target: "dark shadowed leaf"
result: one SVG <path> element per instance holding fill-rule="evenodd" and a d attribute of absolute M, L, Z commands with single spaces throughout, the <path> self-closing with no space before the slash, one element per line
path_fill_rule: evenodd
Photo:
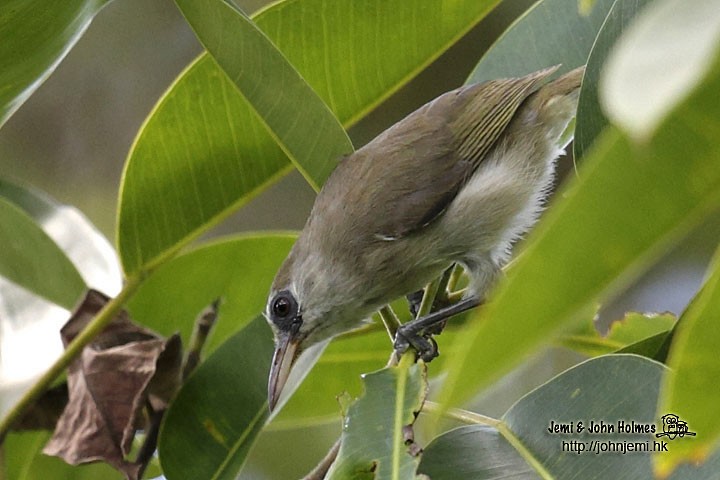
<path fill-rule="evenodd" d="M 349 409 L 343 427 L 340 450 L 336 459 L 326 477 L 328 480 L 339 479 L 398 479 L 413 478 L 420 458 L 410 452 L 414 446 L 412 436 L 408 437 L 425 397 L 427 388 L 425 378 L 424 365 L 410 365 L 410 355 L 405 355 L 398 366 L 384 369 L 364 376 L 365 393 Z"/>
<path fill-rule="evenodd" d="M 588 60 L 578 107 L 578 113 L 573 146 L 575 159 L 581 159 L 585 153 L 608 123 L 607 119 L 601 109 L 598 98 L 598 83 L 601 70 L 610 51 L 617 39 L 639 12 L 650 0 L 615 0 L 613 5 L 596 39 Z"/>
<path fill-rule="evenodd" d="M 161 464 L 168 480 L 197 479 L 235 479 L 246 458 L 248 452 L 269 415 L 267 400 L 267 381 L 273 348 L 272 335 L 265 319 L 260 316 L 230 338 L 196 369 L 183 386 L 168 411 L 160 434 L 159 449 Z"/>
<path fill-rule="evenodd" d="M 468 79 L 466 83 L 473 83 L 511 76 L 519 76 L 554 65 L 563 64 L 558 73 L 566 72 L 586 63 L 596 36 L 615 0 L 597 0 L 589 16 L 580 15 L 577 0 L 541 0 L 513 23 L 482 58 Z"/>
<path fill-rule="evenodd" d="M 494 428 L 482 425 L 473 425 L 452 430 L 434 439 L 424 450 L 418 472 L 427 475 L 433 480 L 484 480 L 499 479 L 528 480 L 541 478 L 528 464 L 513 446 Z"/>
<path fill-rule="evenodd" d="M 0 44 L 0 120 L 0 127 L 46 79 L 82 35 L 97 12 L 106 4 L 109 0 L 67 0 L 48 4 L 40 0 L 4 0 L 0 5 L 0 36 L 3 40 Z"/>

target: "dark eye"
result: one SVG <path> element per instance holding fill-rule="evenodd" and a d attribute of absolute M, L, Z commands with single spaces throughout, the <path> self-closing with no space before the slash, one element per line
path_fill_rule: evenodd
<path fill-rule="evenodd" d="M 291 325 L 300 321 L 298 313 L 298 305 L 293 295 L 288 291 L 284 290 L 275 295 L 270 304 L 270 314 L 272 322 L 279 328 L 283 330 L 289 329 Z"/>
<path fill-rule="evenodd" d="M 280 318 L 285 318 L 290 314 L 291 310 L 291 304 L 290 300 L 286 297 L 282 296 L 283 297 L 276 298 L 273 304 L 273 314 Z"/>

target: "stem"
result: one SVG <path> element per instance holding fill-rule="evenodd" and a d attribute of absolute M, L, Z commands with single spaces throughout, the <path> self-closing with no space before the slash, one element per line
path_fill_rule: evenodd
<path fill-rule="evenodd" d="M 201 354 L 209 334 L 217 319 L 220 298 L 218 298 L 196 318 L 194 328 L 191 337 L 189 349 L 184 364 L 182 375 L 183 381 L 189 376 L 199 363 L 201 358 Z"/>
<path fill-rule="evenodd" d="M 303 480 L 323 480 L 337 456 L 341 445 L 341 440 L 339 437 L 326 455 L 316 467 L 303 478 Z"/>
<path fill-rule="evenodd" d="M 426 288 L 419 308 L 417 313 L 416 318 L 421 318 L 427 316 L 431 310 L 440 287 L 441 279 L 437 278 L 428 284 Z"/>
<path fill-rule="evenodd" d="M 438 403 L 430 401 L 425 401 L 423 408 L 423 412 L 428 413 L 439 413 L 447 417 L 469 424 L 478 424 L 492 426 L 497 428 L 503 421 L 474 412 L 456 408 L 442 409 Z"/>
<path fill-rule="evenodd" d="M 453 269 L 448 280 L 447 285 L 447 289 L 448 293 L 452 292 L 456 289 L 457 285 L 463 274 L 463 269 L 458 264 L 454 264 Z"/>
<path fill-rule="evenodd" d="M 134 292 L 140 283 L 140 279 L 136 277 L 129 277 L 120 293 L 105 305 L 96 316 L 76 338 L 71 342 L 63 353 L 21 398 L 0 422 L 0 445 L 5 436 L 15 423 L 32 404 L 38 400 L 41 396 L 91 341 L 113 320 L 122 307 L 124 303 Z"/>
<path fill-rule="evenodd" d="M 379 314 L 388 333 L 391 341 L 394 341 L 397 330 L 401 324 L 400 320 L 392 309 L 391 305 L 386 305 L 379 310 Z"/>

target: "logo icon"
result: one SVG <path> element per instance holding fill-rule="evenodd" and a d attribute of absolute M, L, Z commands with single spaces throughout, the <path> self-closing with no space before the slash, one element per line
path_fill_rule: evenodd
<path fill-rule="evenodd" d="M 669 440 L 673 440 L 678 437 L 682 438 L 686 435 L 693 436 L 697 434 L 688 430 L 687 422 L 680 420 L 679 416 L 674 414 L 669 413 L 662 416 L 661 418 L 663 422 L 663 432 L 655 434 L 657 438 L 667 436 Z"/>

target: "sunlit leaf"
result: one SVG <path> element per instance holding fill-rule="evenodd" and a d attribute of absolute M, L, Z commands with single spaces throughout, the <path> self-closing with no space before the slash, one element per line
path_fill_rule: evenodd
<path fill-rule="evenodd" d="M 126 164 L 120 198 L 117 244 L 125 271 L 131 274 L 158 264 L 205 231 L 215 225 L 292 169 L 285 154 L 241 95 L 208 54 L 204 54 L 177 79 L 157 105 L 140 132 Z M 351 125 L 407 82 L 488 13 L 499 0 L 369 0 L 360 9 L 354 0 L 306 0 L 275 3 L 255 16 L 255 21 L 338 117 L 345 127 Z"/>

